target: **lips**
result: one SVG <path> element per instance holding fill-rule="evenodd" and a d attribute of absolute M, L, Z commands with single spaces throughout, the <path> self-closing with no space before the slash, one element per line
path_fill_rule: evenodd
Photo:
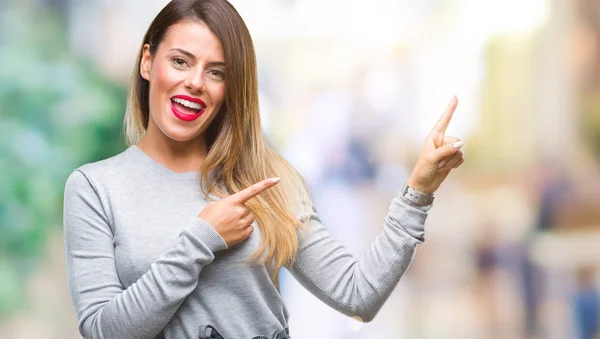
<path fill-rule="evenodd" d="M 192 121 L 196 119 L 202 115 L 206 108 L 206 104 L 200 99 L 187 96 L 183 95 L 178 95 L 171 98 L 171 108 L 174 115 L 179 119 L 183 121 Z"/>

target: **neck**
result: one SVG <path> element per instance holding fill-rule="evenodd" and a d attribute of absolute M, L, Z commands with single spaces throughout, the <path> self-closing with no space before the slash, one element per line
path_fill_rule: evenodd
<path fill-rule="evenodd" d="M 161 133 L 153 133 L 150 127 L 144 137 L 135 145 L 156 161 L 170 169 L 176 172 L 190 172 L 199 171 L 207 155 L 207 149 L 204 134 L 192 140 L 182 142 L 171 139 Z M 159 134 L 162 136 L 157 136 Z"/>

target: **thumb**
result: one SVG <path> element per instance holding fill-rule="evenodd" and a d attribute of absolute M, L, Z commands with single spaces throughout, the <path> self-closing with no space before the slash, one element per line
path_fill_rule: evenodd
<path fill-rule="evenodd" d="M 458 142 L 450 143 L 446 144 L 438 148 L 434 151 L 434 160 L 437 162 L 441 161 L 441 160 L 454 154 L 460 150 L 464 144 L 464 142 L 462 141 L 456 141 Z"/>

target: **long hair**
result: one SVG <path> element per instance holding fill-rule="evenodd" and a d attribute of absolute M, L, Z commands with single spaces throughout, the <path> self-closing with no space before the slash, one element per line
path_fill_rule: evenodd
<path fill-rule="evenodd" d="M 140 64 L 144 45 L 149 43 L 151 56 L 154 56 L 168 29 L 184 19 L 205 23 L 220 41 L 223 48 L 226 68 L 225 77 L 226 88 L 225 101 L 216 117 L 205 132 L 208 153 L 201 169 L 200 183 L 204 195 L 214 194 L 221 198 L 239 191 L 266 178 L 277 176 L 283 181 L 245 203 L 254 214 L 262 234 L 259 248 L 249 259 L 274 265 L 272 279 L 277 282 L 277 274 L 282 265 L 292 265 L 298 249 L 298 232 L 306 223 L 312 206 L 307 187 L 301 175 L 282 157 L 268 145 L 262 133 L 260 122 L 256 60 L 252 39 L 244 22 L 232 5 L 225 0 L 172 0 L 154 19 L 144 37 L 133 72 L 132 81 L 124 123 L 124 132 L 129 146 L 135 144 L 144 136 L 149 120 L 149 82 L 140 75 Z"/>

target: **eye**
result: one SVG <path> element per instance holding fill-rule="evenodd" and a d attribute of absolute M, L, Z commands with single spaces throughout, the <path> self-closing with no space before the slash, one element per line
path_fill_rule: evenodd
<path fill-rule="evenodd" d="M 180 57 L 176 57 L 172 58 L 172 63 L 177 67 L 182 68 L 186 66 L 188 66 L 188 62 L 184 59 Z"/>
<path fill-rule="evenodd" d="M 224 80 L 225 76 L 224 72 L 220 70 L 216 69 L 214 69 L 209 71 L 210 76 L 216 79 L 220 80 Z"/>

